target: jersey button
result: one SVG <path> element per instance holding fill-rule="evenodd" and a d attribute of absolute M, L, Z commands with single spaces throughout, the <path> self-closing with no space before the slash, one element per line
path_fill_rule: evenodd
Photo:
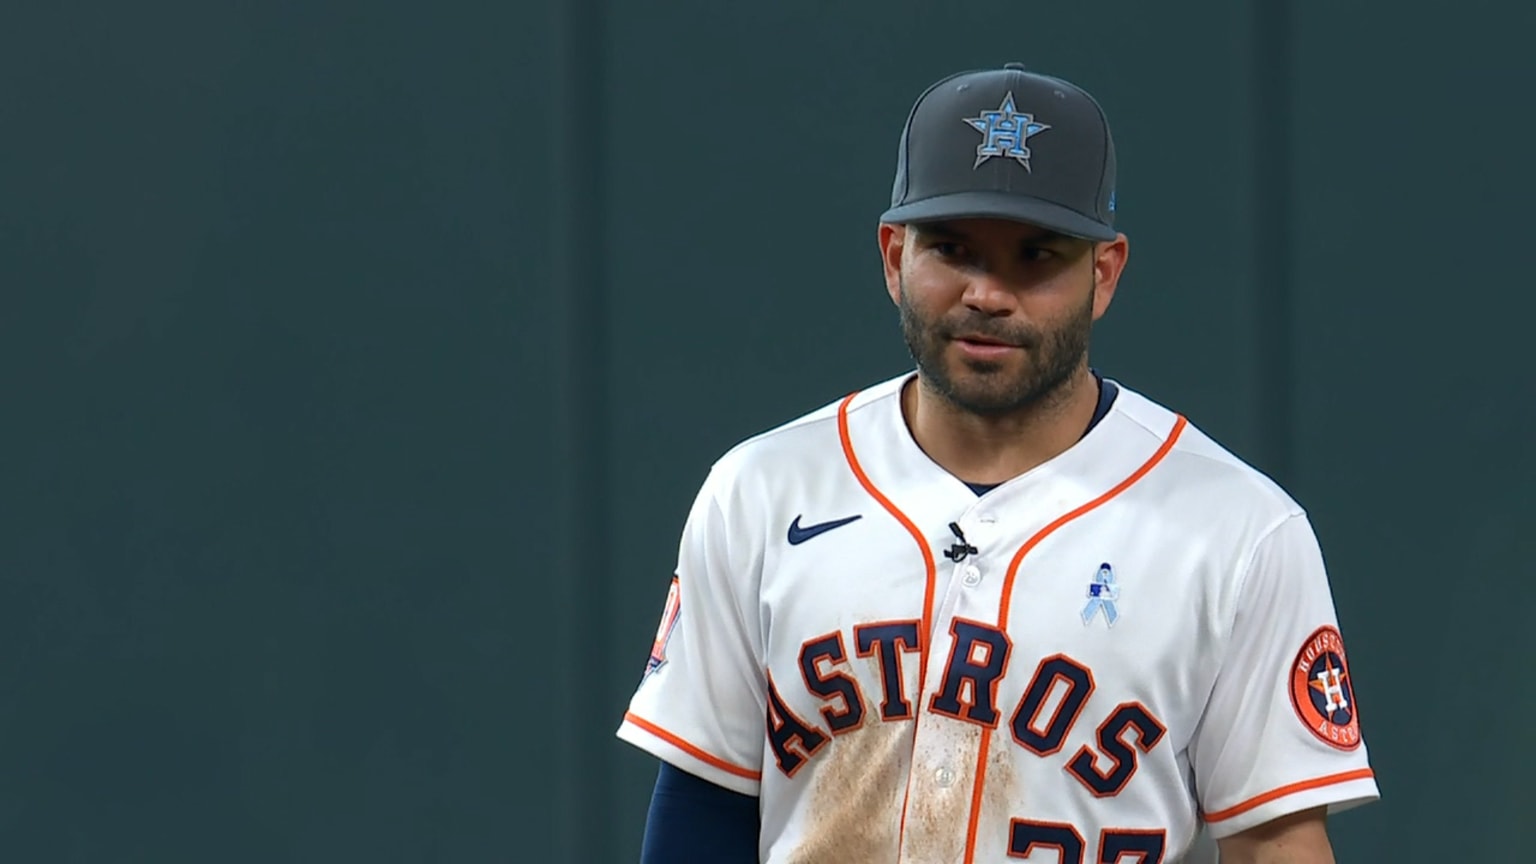
<path fill-rule="evenodd" d="M 950 768 L 941 768 L 936 771 L 935 778 L 939 786 L 949 788 L 955 781 L 955 774 Z"/>
<path fill-rule="evenodd" d="M 964 574 L 963 581 L 965 585 L 974 587 L 981 582 L 982 575 L 980 569 L 974 565 L 967 565 L 964 570 Z"/>

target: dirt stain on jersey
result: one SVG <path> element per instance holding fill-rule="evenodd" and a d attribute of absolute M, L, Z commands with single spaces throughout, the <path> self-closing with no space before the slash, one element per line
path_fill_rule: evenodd
<path fill-rule="evenodd" d="M 924 718 L 924 735 L 932 737 L 942 736 L 941 742 L 928 753 L 938 762 L 915 768 L 908 805 L 904 841 L 906 860 L 917 862 L 956 862 L 963 859 L 968 829 L 981 732 L 981 727 L 963 722 Z"/>
<path fill-rule="evenodd" d="M 1015 745 L 1007 738 L 994 731 L 990 741 L 981 812 L 978 819 L 977 860 L 982 860 L 981 851 L 1006 848 L 1012 819 L 1025 817 L 1024 789 L 1016 781 L 1014 758 Z"/>
<path fill-rule="evenodd" d="M 852 864 L 856 862 L 895 862 L 898 858 L 901 809 L 912 746 L 912 724 L 908 722 L 875 722 L 837 738 L 817 759 L 821 762 L 813 779 L 809 811 L 800 845 L 785 859 L 791 864 Z"/>

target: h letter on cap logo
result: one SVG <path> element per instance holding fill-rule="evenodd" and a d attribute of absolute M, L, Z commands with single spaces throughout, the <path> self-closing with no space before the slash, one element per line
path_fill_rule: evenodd
<path fill-rule="evenodd" d="M 1032 170 L 1030 163 L 1031 152 L 1026 143 L 1029 138 L 1052 127 L 1045 124 L 1037 122 L 1032 114 L 1021 113 L 1016 110 L 1013 94 L 1009 92 L 997 110 L 983 112 L 976 118 L 964 118 L 964 122 L 981 132 L 983 139 L 976 149 L 976 158 L 973 169 L 979 166 L 992 157 L 1005 157 L 1014 159 L 1027 170 Z"/>

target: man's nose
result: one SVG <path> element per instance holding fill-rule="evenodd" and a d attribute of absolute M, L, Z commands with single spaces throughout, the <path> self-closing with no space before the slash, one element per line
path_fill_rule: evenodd
<path fill-rule="evenodd" d="M 999 316 L 1011 313 L 1017 304 L 1015 295 L 1006 281 L 991 273 L 976 273 L 970 279 L 962 296 L 962 302 L 971 308 L 989 315 Z"/>

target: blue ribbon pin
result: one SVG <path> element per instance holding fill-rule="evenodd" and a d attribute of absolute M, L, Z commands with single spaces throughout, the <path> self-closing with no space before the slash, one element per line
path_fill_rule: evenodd
<path fill-rule="evenodd" d="M 1120 590 L 1111 567 L 1108 563 L 1103 563 L 1100 567 L 1093 581 L 1088 587 L 1087 595 L 1090 599 L 1082 611 L 1082 617 L 1085 625 L 1091 622 L 1094 616 L 1102 610 L 1108 625 L 1112 627 L 1119 618 L 1116 602 L 1119 598 Z"/>

